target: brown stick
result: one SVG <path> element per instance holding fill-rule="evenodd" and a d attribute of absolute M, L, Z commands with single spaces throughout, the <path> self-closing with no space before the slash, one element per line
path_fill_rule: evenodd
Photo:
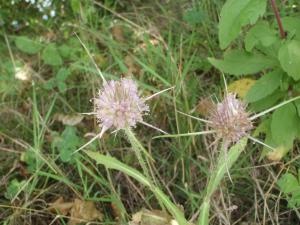
<path fill-rule="evenodd" d="M 282 23 L 279 13 L 276 3 L 276 0 L 271 0 L 271 2 L 272 8 L 275 14 L 275 15 L 278 25 L 280 33 L 280 37 L 283 39 L 285 39 L 286 36 Z"/>

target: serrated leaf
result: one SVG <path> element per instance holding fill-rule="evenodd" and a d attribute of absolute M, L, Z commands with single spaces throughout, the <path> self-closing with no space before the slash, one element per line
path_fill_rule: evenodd
<path fill-rule="evenodd" d="M 286 42 L 280 49 L 278 54 L 278 58 L 283 69 L 283 70 L 287 72 L 289 76 L 290 76 L 296 81 L 300 79 L 300 41 L 294 40 L 293 40 Z"/>
<path fill-rule="evenodd" d="M 283 106 L 277 109 L 272 115 L 271 127 L 271 131 L 272 137 L 277 146 L 282 146 L 291 147 L 296 136 L 298 131 L 299 121 L 297 115 L 296 109 L 293 103 L 289 103 L 289 104 Z"/>
<path fill-rule="evenodd" d="M 44 63 L 53 66 L 57 66 L 62 65 L 63 61 L 60 55 L 58 50 L 57 49 L 55 44 L 49 44 L 43 51 L 42 56 L 42 60 L 43 58 Z"/>
<path fill-rule="evenodd" d="M 258 101 L 268 96 L 274 92 L 280 85 L 281 80 L 283 73 L 284 72 L 280 70 L 276 70 L 271 72 L 264 75 L 259 79 L 256 82 L 251 88 L 247 94 L 246 93 L 245 101 L 249 103 Z"/>
<path fill-rule="evenodd" d="M 15 38 L 15 43 L 18 49 L 26 53 L 31 54 L 35 54 L 39 52 L 41 50 L 42 46 L 41 44 L 25 36 L 19 36 Z"/>
<path fill-rule="evenodd" d="M 228 73 L 233 75 L 237 75 L 254 74 L 262 70 L 270 67 L 275 65 L 276 63 L 271 59 L 265 56 L 260 54 L 250 53 L 247 52 L 242 50 L 229 50 L 231 51 L 227 51 L 224 55 L 224 59 L 222 60 L 217 59 L 213 58 L 208 58 L 209 62 L 224 73 Z"/>
<path fill-rule="evenodd" d="M 224 5 L 221 11 L 220 17 L 219 28 L 219 34 L 220 48 L 224 49 L 238 36 L 240 32 L 242 27 L 248 24 L 254 24 L 260 16 L 264 15 L 266 8 L 266 0 L 228 0 Z"/>
<path fill-rule="evenodd" d="M 245 39 L 245 47 L 247 51 L 251 51 L 257 44 L 260 44 L 264 46 L 265 47 L 267 47 L 279 40 L 279 39 L 275 31 L 276 30 L 272 30 L 269 25 L 268 22 L 264 21 L 259 23 L 258 23 L 247 32 Z"/>
<path fill-rule="evenodd" d="M 287 173 L 282 176 L 281 177 L 277 182 L 277 184 L 282 192 L 286 194 L 287 194 L 291 193 L 300 189 L 299 183 L 296 177 L 293 175 L 289 173 Z"/>

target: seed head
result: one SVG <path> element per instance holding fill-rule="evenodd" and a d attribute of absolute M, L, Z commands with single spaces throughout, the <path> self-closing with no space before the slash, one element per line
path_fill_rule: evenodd
<path fill-rule="evenodd" d="M 135 127 L 137 122 L 143 122 L 143 115 L 147 114 L 149 110 L 148 104 L 146 106 L 144 99 L 139 96 L 136 82 L 130 79 L 121 79 L 120 81 L 116 81 L 112 80 L 104 84 L 102 88 L 99 92 L 97 98 L 94 99 L 94 103 L 96 110 L 96 116 L 101 126 L 107 129 L 111 127 L 117 129 L 122 129 L 126 128 Z"/>
<path fill-rule="evenodd" d="M 228 144 L 234 143 L 238 141 L 242 138 L 247 135 L 248 131 L 252 129 L 252 123 L 246 110 L 246 104 L 241 101 L 237 99 L 235 94 L 229 93 L 224 99 L 221 103 L 217 103 L 216 105 L 210 113 L 209 119 L 212 123 L 211 124 L 212 129 L 216 130 L 218 137 L 221 138 Z"/>

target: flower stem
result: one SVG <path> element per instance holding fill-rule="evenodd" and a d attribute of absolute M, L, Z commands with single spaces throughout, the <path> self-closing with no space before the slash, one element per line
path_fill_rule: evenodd
<path fill-rule="evenodd" d="M 286 35 L 284 30 L 280 16 L 278 8 L 276 4 L 276 0 L 271 0 L 271 5 L 275 15 L 278 25 L 280 33 L 280 37 L 283 39 L 285 39 Z"/>
<path fill-rule="evenodd" d="M 212 172 L 206 189 L 206 194 L 203 200 L 202 204 L 200 208 L 200 214 L 198 220 L 198 225 L 208 225 L 209 223 L 209 219 L 210 201 L 212 196 L 219 186 L 220 183 L 224 177 L 226 173 L 232 166 L 234 164 L 245 147 L 247 142 L 247 138 L 243 138 L 245 139 L 242 139 L 236 144 L 229 149 L 228 152 L 221 151 L 221 152 L 217 161 L 217 165 L 213 172 L 212 170 Z"/>
<path fill-rule="evenodd" d="M 155 177 L 150 175 L 150 170 L 147 165 L 146 161 L 148 158 L 152 160 L 151 156 L 150 155 L 142 145 L 136 137 L 134 133 L 129 129 L 124 129 L 125 133 L 129 140 L 141 167 L 142 167 L 143 172 L 150 184 L 151 189 L 154 190 L 155 190 L 155 185 L 157 185 L 157 183 Z M 165 209 L 164 205 L 158 197 L 159 203 L 161 205 L 162 209 Z M 140 153 L 143 152 L 144 154 L 144 156 Z M 145 161 L 144 157 L 145 155 L 146 159 Z"/>

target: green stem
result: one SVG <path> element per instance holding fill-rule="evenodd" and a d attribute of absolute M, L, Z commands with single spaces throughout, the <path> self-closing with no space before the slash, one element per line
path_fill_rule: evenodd
<path fill-rule="evenodd" d="M 131 130 L 129 129 L 124 129 L 125 133 L 127 136 L 129 140 L 141 167 L 142 167 L 143 172 L 150 184 L 151 189 L 154 190 L 156 190 L 154 183 L 156 184 L 156 180 L 155 177 L 151 176 L 149 171 L 150 171 L 142 154 L 140 153 L 143 152 L 145 156 L 152 159 L 150 155 L 142 145 Z M 165 210 L 165 208 L 163 202 L 161 202 L 160 198 L 157 198 L 162 209 Z M 155 195 L 157 195 L 158 194 L 154 191 Z"/>
<path fill-rule="evenodd" d="M 153 180 L 151 176 L 150 175 L 149 170 L 146 163 L 144 158 L 143 157 L 140 151 L 147 152 L 143 147 L 136 137 L 135 136 L 133 132 L 129 129 L 126 129 L 124 130 L 131 144 L 132 148 L 133 149 L 138 160 L 140 165 L 141 166 L 145 176 L 146 176 L 148 180 L 152 181 Z"/>
<path fill-rule="evenodd" d="M 229 170 L 236 161 L 241 153 L 244 149 L 246 145 L 247 141 L 247 138 L 243 138 L 245 139 L 240 140 L 240 142 L 231 147 L 228 152 L 224 152 L 228 150 L 222 149 L 218 159 L 217 166 L 214 171 L 213 171 L 208 183 L 205 196 L 200 209 L 200 215 L 198 219 L 198 225 L 208 225 L 209 223 L 209 218 L 210 200 L 212 196 L 217 189 L 220 183 L 224 177 L 226 172 Z"/>

